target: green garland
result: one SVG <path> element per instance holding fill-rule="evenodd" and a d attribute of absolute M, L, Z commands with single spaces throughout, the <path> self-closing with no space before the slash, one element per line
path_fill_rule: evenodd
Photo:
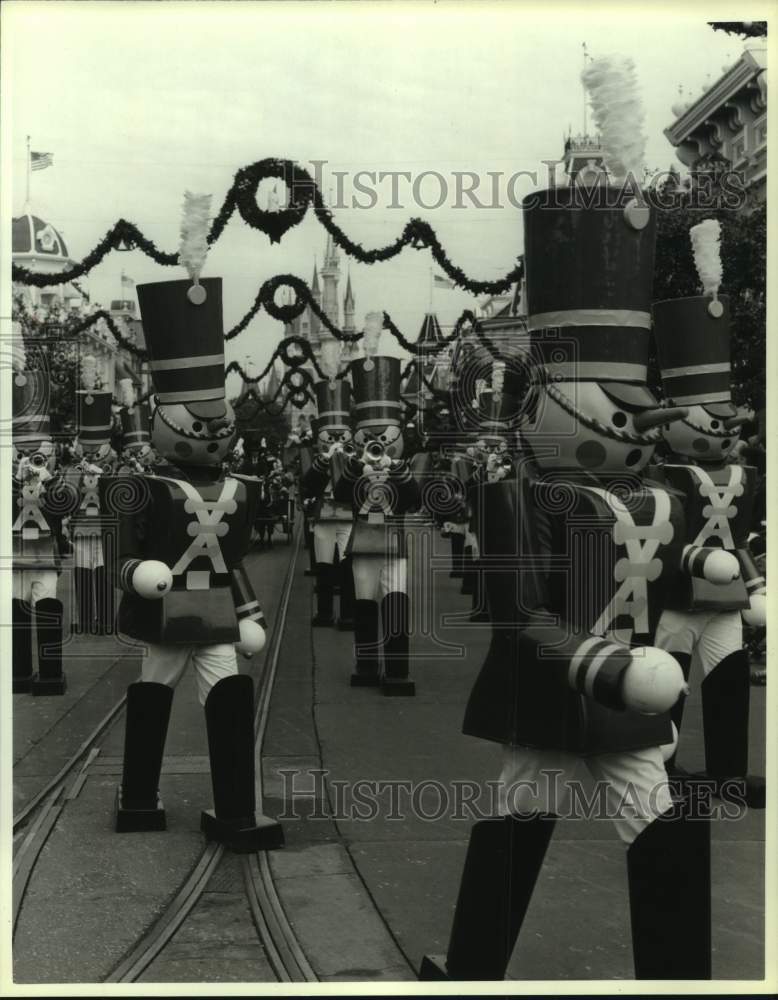
<path fill-rule="evenodd" d="M 372 264 L 389 260 L 396 256 L 407 246 L 416 249 L 429 249 L 437 265 L 458 286 L 474 294 L 502 294 L 522 278 L 522 264 L 517 265 L 502 279 L 487 281 L 472 279 L 449 259 L 433 228 L 424 220 L 413 218 L 406 223 L 400 236 L 382 248 L 368 249 L 351 239 L 335 222 L 331 212 L 325 205 L 317 184 L 304 168 L 290 160 L 267 158 L 239 169 L 209 232 L 208 241 L 211 245 L 217 242 L 236 210 L 247 225 L 264 233 L 273 242 L 279 242 L 288 231 L 302 222 L 309 208 L 313 208 L 319 221 L 342 250 L 360 263 Z M 102 261 L 113 250 L 125 251 L 138 249 L 162 266 L 178 265 L 178 253 L 163 252 L 132 223 L 121 218 L 82 261 L 67 270 L 50 274 L 40 274 L 15 263 L 12 267 L 12 280 L 39 287 L 62 284 L 81 277 Z M 290 204 L 285 208 L 274 211 L 260 210 L 256 198 L 259 185 L 264 179 L 282 179 L 289 190 Z"/>

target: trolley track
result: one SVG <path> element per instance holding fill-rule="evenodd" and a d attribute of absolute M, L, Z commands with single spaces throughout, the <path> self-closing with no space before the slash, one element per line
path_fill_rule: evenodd
<path fill-rule="evenodd" d="M 124 695 L 98 723 L 73 755 L 60 770 L 24 807 L 14 818 L 14 833 L 19 843 L 13 865 L 13 920 L 14 936 L 27 891 L 37 862 L 68 801 L 76 797 L 88 776 L 90 765 L 99 757 L 100 749 L 97 742 L 119 718 L 127 700 Z M 266 852 L 241 857 L 244 890 L 258 939 L 279 982 L 317 981 L 317 977 L 300 946 L 276 891 Z M 115 983 L 136 982 L 164 952 L 205 892 L 226 851 L 221 844 L 207 843 L 177 891 L 160 915 L 125 954 L 103 981 Z M 275 618 L 271 641 L 257 685 L 255 705 L 255 737 L 260 764 L 258 768 L 257 811 L 262 812 L 263 790 L 261 756 L 302 533 L 298 524 Z"/>

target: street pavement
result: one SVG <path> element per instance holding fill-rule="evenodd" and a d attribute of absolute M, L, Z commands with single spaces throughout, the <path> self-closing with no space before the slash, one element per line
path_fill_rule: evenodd
<path fill-rule="evenodd" d="M 500 773 L 500 747 L 461 735 L 464 706 L 489 644 L 490 627 L 467 622 L 470 600 L 449 575 L 448 542 L 422 529 L 412 532 L 413 676 L 417 685 L 416 698 L 384 698 L 378 690 L 350 688 L 353 633 L 311 628 L 314 580 L 304 575 L 308 554 L 299 551 L 262 753 L 265 812 L 282 817 L 287 847 L 268 856 L 278 894 L 305 956 L 321 981 L 412 980 L 424 952 L 445 952 L 472 816 L 457 804 L 457 793 L 480 794 Z M 19 983 L 94 982 L 102 980 L 168 903 L 203 849 L 198 814 L 211 803 L 204 721 L 190 677 L 176 691 L 161 790 L 168 813 L 168 832 L 117 836 L 112 829 L 113 795 L 121 773 L 123 717 L 99 740 L 100 751 L 79 794 L 68 802 L 38 861 L 16 930 L 14 973 Z M 630 979 L 632 968 L 624 849 L 609 821 L 565 819 L 557 828 L 508 976 L 517 979 Z M 14 799 L 16 810 L 46 784 L 139 673 L 138 653 L 111 641 L 77 639 L 72 648 L 68 693 L 61 698 L 14 697 Z M 142 975 L 145 982 L 268 982 L 275 978 L 254 930 L 237 861 L 228 854 L 170 946 Z M 713 833 L 714 977 L 761 978 L 763 961 L 764 814 L 748 811 L 736 821 L 716 823 Z M 278 541 L 273 549 L 250 556 L 250 573 L 271 624 L 276 620 L 284 575 L 294 547 Z M 686 712 L 680 758 L 690 769 L 702 765 L 698 679 Z M 764 774 L 765 688 L 752 687 L 752 770 Z M 257 677 L 264 666 L 262 655 L 242 666 Z"/>

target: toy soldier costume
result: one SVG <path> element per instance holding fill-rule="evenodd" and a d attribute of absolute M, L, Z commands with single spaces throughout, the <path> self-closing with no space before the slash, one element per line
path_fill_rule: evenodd
<path fill-rule="evenodd" d="M 529 196 L 524 203 L 529 325 L 542 359 L 533 421 L 524 428 L 540 477 L 535 481 L 520 462 L 512 478 L 484 485 L 480 495 L 480 560 L 485 567 L 493 636 L 488 656 L 468 703 L 463 732 L 504 744 L 498 817 L 477 822 L 472 832 L 446 960 L 425 960 L 424 978 L 503 979 L 558 817 L 567 811 L 571 781 L 582 766 L 602 783 L 611 808 L 629 793 L 632 809 L 615 809 L 615 826 L 626 846 L 635 970 L 637 978 L 710 978 L 710 893 L 709 826 L 704 820 L 689 821 L 672 803 L 660 748 L 673 739 L 669 711 L 685 688 L 679 664 L 651 644 L 666 588 L 680 564 L 684 537 L 683 512 L 678 495 L 645 481 L 639 473 L 652 455 L 659 423 L 681 418 L 685 411 L 662 410 L 646 387 L 655 220 L 645 203 L 619 188 L 602 186 L 578 201 L 578 188 L 554 189 Z"/>
<path fill-rule="evenodd" d="M 119 631 L 144 645 L 141 680 L 128 688 L 123 777 L 117 800 L 117 831 L 165 829 L 165 814 L 157 790 L 174 688 L 188 666 L 194 669 L 200 703 L 204 705 L 215 809 L 202 812 L 202 828 L 206 836 L 240 852 L 280 846 L 283 833 L 276 822 L 256 814 L 254 764 L 254 703 L 252 678 L 238 673 L 236 649 L 249 655 L 263 648 L 265 636 L 265 620 L 242 560 L 248 549 L 258 494 L 257 480 L 224 474 L 221 467 L 235 437 L 234 413 L 225 399 L 221 278 L 207 278 L 192 284 L 186 280 L 140 285 L 137 290 L 156 395 L 151 431 L 152 443 L 163 460 L 152 475 L 125 477 L 103 484 L 106 507 L 116 515 L 117 557 L 113 566 L 116 582 L 123 592 L 119 613 Z"/>
<path fill-rule="evenodd" d="M 728 786 L 754 808 L 765 808 L 765 779 L 747 775 L 750 689 L 749 657 L 743 646 L 743 619 L 762 626 L 765 621 L 765 581 L 755 564 L 748 542 L 757 476 L 755 468 L 727 461 L 744 423 L 731 401 L 729 297 L 719 295 L 716 281 L 707 295 L 657 302 L 654 306 L 654 326 L 664 391 L 668 399 L 690 408 L 687 418 L 664 429 L 664 439 L 671 452 L 660 470 L 666 482 L 682 494 L 687 526 L 687 563 L 706 561 L 705 575 L 678 574 L 659 624 L 657 645 L 671 652 L 681 664 L 688 679 L 692 655 L 697 654 L 704 676 L 701 687 L 706 771 L 719 793 Z M 692 229 L 700 276 L 705 284 L 705 256 L 718 257 L 718 223 L 710 220 Z M 682 706 L 675 708 L 675 722 L 680 729 Z M 708 247 L 699 244 L 713 235 Z"/>
<path fill-rule="evenodd" d="M 334 488 L 343 473 L 345 462 L 354 451 L 350 421 L 350 384 L 344 379 L 324 379 L 315 384 L 318 414 L 313 423 L 317 453 L 301 482 L 303 496 L 313 523 L 313 540 L 315 557 L 317 610 L 312 622 L 315 627 L 335 625 L 333 610 L 334 594 L 338 577 L 340 585 L 340 607 L 339 628 L 346 629 L 353 627 L 354 603 L 354 588 L 351 559 L 348 553 L 354 517 L 351 502 L 334 500 Z"/>
<path fill-rule="evenodd" d="M 102 533 L 102 515 L 99 491 L 100 478 L 115 471 L 117 457 L 111 446 L 112 425 L 112 391 L 98 387 L 94 359 L 88 356 L 82 360 L 81 387 L 76 394 L 78 433 L 76 452 L 81 457 L 71 474 L 79 492 L 78 506 L 68 522 L 74 553 L 74 577 L 77 612 L 74 633 L 108 634 L 114 632 L 115 602 L 113 585 L 106 572 Z"/>
<path fill-rule="evenodd" d="M 13 562 L 12 585 L 12 620 L 13 638 L 12 661 L 13 692 L 40 695 L 63 694 L 67 688 L 62 663 L 63 607 L 57 592 L 59 575 L 61 571 L 62 518 L 75 509 L 76 495 L 53 469 L 55 455 L 50 433 L 48 372 L 26 370 L 21 346 L 12 385 L 13 439 L 15 454 L 12 487 L 12 542 Z M 34 671 L 35 651 L 38 669 Z"/>
<path fill-rule="evenodd" d="M 355 686 L 380 686 L 384 695 L 414 695 L 416 686 L 409 676 L 409 611 L 406 549 L 401 516 L 419 505 L 419 488 L 403 458 L 402 405 L 400 398 L 401 363 L 400 359 L 370 354 L 351 363 L 355 422 L 354 442 L 359 456 L 350 458 L 334 488 L 334 501 L 351 503 L 355 521 L 350 542 L 355 588 L 355 668 L 350 682 Z M 379 313 L 366 320 L 366 350 L 370 352 L 369 341 L 380 329 L 382 318 Z"/>

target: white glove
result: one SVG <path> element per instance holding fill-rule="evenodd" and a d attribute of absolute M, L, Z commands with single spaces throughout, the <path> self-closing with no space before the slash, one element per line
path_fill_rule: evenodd
<path fill-rule="evenodd" d="M 172 589 L 173 579 L 171 570 L 165 563 L 155 560 L 145 560 L 140 562 L 133 572 L 131 579 L 131 585 L 133 589 L 139 596 L 151 600 L 160 599 Z"/>
<path fill-rule="evenodd" d="M 743 609 L 741 613 L 743 621 L 748 625 L 752 627 L 764 627 L 766 624 L 766 594 L 761 593 L 751 594 L 748 609 Z"/>
<path fill-rule="evenodd" d="M 671 654 L 656 647 L 638 647 L 630 651 L 632 662 L 623 676 L 621 692 L 624 703 L 627 708 L 647 715 L 658 714 L 668 710 L 676 704 L 680 696 L 688 693 L 688 687 L 684 679 L 683 672 L 679 664 Z"/>

